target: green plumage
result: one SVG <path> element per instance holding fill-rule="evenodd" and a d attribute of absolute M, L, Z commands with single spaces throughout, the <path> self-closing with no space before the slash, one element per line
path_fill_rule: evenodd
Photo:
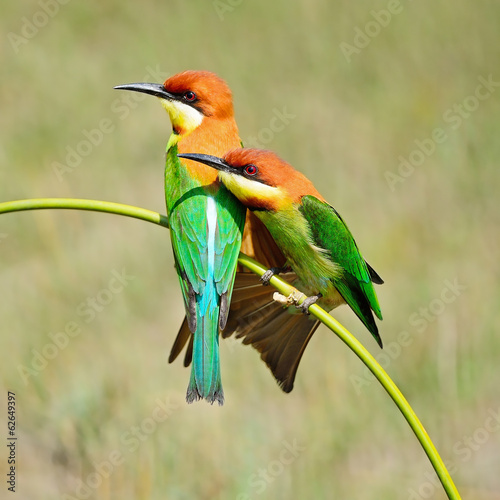
<path fill-rule="evenodd" d="M 278 211 L 256 211 L 255 213 L 265 224 L 300 280 L 299 288 L 310 294 L 322 293 L 321 303 L 328 308 L 336 307 L 339 303 L 337 292 L 359 317 L 380 345 L 382 344 L 371 310 L 382 320 L 382 315 L 372 282 L 382 282 L 377 274 L 370 268 L 361 255 L 353 237 L 345 223 L 333 207 L 311 195 L 302 196 L 300 203 Z"/>
<path fill-rule="evenodd" d="M 174 257 L 185 305 L 187 320 L 190 331 L 194 334 L 192 371 L 187 396 L 188 403 L 204 397 L 210 402 L 223 403 L 223 392 L 221 382 L 219 356 L 219 332 L 226 324 L 245 217 L 245 209 L 224 186 L 202 186 L 177 156 L 177 145 L 168 149 L 165 176 L 165 191 Z"/>

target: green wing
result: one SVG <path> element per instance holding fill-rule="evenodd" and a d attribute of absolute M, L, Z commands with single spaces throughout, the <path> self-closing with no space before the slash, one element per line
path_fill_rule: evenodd
<path fill-rule="evenodd" d="M 221 297 L 220 312 L 220 321 L 219 326 L 222 331 L 225 328 L 229 312 L 231 297 L 236 271 L 237 263 L 245 221 L 246 209 L 228 189 L 221 185 L 216 196 L 216 201 L 218 216 L 218 221 L 215 239 L 215 254 L 214 279 L 216 283 L 216 288 L 218 293 Z"/>
<path fill-rule="evenodd" d="M 305 195 L 302 199 L 300 210 L 308 222 L 315 244 L 329 253 L 330 258 L 344 270 L 341 277 L 333 280 L 335 286 L 348 304 L 360 318 L 380 344 L 377 328 L 370 310 L 374 312 L 378 318 L 382 319 L 380 307 L 372 282 L 381 283 L 381 279 L 378 275 L 364 260 L 349 229 L 335 209 L 328 204 L 310 195 Z"/>

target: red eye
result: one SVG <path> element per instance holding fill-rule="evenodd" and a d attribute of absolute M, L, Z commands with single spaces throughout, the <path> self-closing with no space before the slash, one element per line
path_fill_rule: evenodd
<path fill-rule="evenodd" d="M 191 91 L 187 91 L 184 95 L 184 99 L 189 102 L 192 102 L 196 100 L 196 98 L 197 98 L 195 93 Z"/>
<path fill-rule="evenodd" d="M 251 164 L 245 166 L 244 171 L 247 175 L 253 176 L 257 174 L 258 170 L 258 169 L 255 165 Z"/>

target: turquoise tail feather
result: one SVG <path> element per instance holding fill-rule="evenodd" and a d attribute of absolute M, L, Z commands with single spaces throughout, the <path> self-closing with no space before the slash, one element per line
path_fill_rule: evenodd
<path fill-rule="evenodd" d="M 205 399 L 212 404 L 217 401 L 220 406 L 224 401 L 224 397 L 221 380 L 219 353 L 219 336 L 218 331 L 220 298 L 212 282 L 212 286 L 206 286 L 203 296 L 197 296 L 197 318 L 196 329 L 194 333 L 193 352 L 193 361 L 190 381 L 187 392 L 186 401 L 191 403 L 200 399 Z"/>

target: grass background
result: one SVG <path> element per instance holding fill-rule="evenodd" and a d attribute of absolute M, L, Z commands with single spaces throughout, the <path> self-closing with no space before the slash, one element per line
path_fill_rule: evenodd
<path fill-rule="evenodd" d="M 124 202 L 164 212 L 163 155 L 171 124 L 156 100 L 122 101 L 126 96 L 111 89 L 117 84 L 141 81 L 152 68 L 162 79 L 183 69 L 209 69 L 224 77 L 232 88 L 241 137 L 248 141 L 260 131 L 265 143 L 307 175 L 347 221 L 365 257 L 387 282 L 377 289 L 385 318 L 379 328 L 387 348 L 387 370 L 408 397 L 449 466 L 464 499 L 500 499 L 500 425 L 491 418 L 500 411 L 499 268 L 499 88 L 477 106 L 469 99 L 464 117 L 454 108 L 475 92 L 480 76 L 500 82 L 499 6 L 493 2 L 400 2 L 397 14 L 348 61 L 339 44 L 351 43 L 378 11 L 395 2 L 257 1 L 84 2 L 50 3 L 53 15 L 44 17 L 40 1 L 2 4 L 0 61 L 0 200 L 36 197 L 79 197 Z M 301 364 L 293 393 L 283 395 L 254 350 L 230 340 L 221 344 L 222 374 L 227 403 L 221 408 L 183 402 L 189 374 L 179 362 L 168 366 L 167 355 L 183 316 L 167 231 L 154 226 L 109 215 L 62 211 L 4 215 L 0 221 L 1 429 L 6 437 L 6 390 L 16 392 L 18 414 L 18 498 L 167 499 L 322 498 L 376 499 L 445 498 L 426 458 L 403 418 L 378 384 L 368 380 L 358 359 L 328 330 L 321 328 L 311 341 Z M 390 188 L 386 172 L 398 173 L 399 155 L 407 158 L 435 128 L 443 128 L 447 137 L 412 173 Z M 18 367 L 33 367 L 33 356 L 52 342 L 50 336 L 76 324 L 81 331 L 40 370 L 24 382 Z M 66 164 L 67 147 L 74 148 L 104 119 L 111 130 L 72 171 L 57 175 L 54 163 Z M 366 330 L 346 307 L 334 313 L 376 356 L 381 354 Z M 119 294 L 106 294 L 113 272 L 124 270 L 133 277 Z M 265 132 L 277 110 L 296 116 L 272 137 Z M 95 297 L 110 299 L 89 322 L 79 305 Z M 439 301 L 447 279 L 467 287 L 448 304 Z M 157 423 L 153 418 L 158 398 L 173 407 L 168 419 Z M 297 457 L 284 453 L 285 443 L 297 445 Z M 113 457 L 122 459 L 108 474 L 105 463 Z M 98 485 L 77 495 L 80 481 Z M 400 347 L 400 332 L 407 332 L 411 345 Z M 7 458 L 0 459 L 0 474 L 5 478 Z"/>

